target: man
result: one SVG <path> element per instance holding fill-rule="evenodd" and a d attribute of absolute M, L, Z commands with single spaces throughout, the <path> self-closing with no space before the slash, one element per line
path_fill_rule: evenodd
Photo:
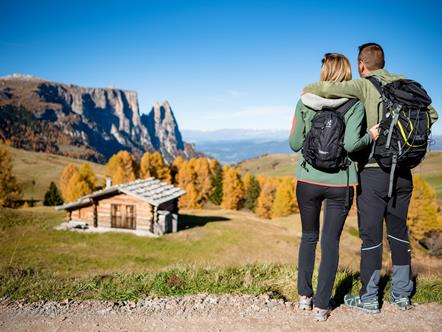
<path fill-rule="evenodd" d="M 388 198 L 389 181 L 390 173 L 379 167 L 373 158 L 369 159 L 370 152 L 369 148 L 361 157 L 359 172 L 360 182 L 357 198 L 359 232 L 362 239 L 360 273 L 362 285 L 359 295 L 346 295 L 344 301 L 346 305 L 372 313 L 379 312 L 378 292 L 382 262 L 383 238 L 383 222 L 385 218 L 393 265 L 392 290 L 390 297 L 390 301 L 401 309 L 406 310 L 411 308 L 410 296 L 413 289 L 410 246 L 406 222 L 409 205 L 413 188 L 411 170 L 398 170 L 395 175 L 395 193 L 392 198 Z M 310 85 L 304 88 L 304 92 L 309 92 L 327 98 L 336 98 L 340 97 L 357 98 L 365 104 L 367 128 L 371 128 L 382 120 L 383 108 L 381 95 L 373 84 L 366 78 L 373 75 L 384 84 L 403 78 L 402 76 L 390 74 L 384 67 L 385 63 L 383 50 L 381 46 L 375 43 L 368 43 L 359 47 L 358 68 L 361 79 L 343 82 L 321 82 Z M 429 111 L 432 124 L 439 118 L 434 108 L 430 106 Z"/>

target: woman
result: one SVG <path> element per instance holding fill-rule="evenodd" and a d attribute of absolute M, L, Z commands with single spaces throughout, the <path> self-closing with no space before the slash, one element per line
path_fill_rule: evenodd
<path fill-rule="evenodd" d="M 339 260 L 339 242 L 344 223 L 353 200 L 354 187 L 358 184 L 356 166 L 353 160 L 349 157 L 347 163 L 348 167 L 333 172 L 323 171 L 315 168 L 300 155 L 296 170 L 297 185 L 296 192 L 301 217 L 302 229 L 302 236 L 299 249 L 298 268 L 298 291 L 300 298 L 299 309 L 311 310 L 313 306 L 315 319 L 319 321 L 325 321 L 331 312 L 330 299 Z M 336 99 L 327 99 L 311 94 L 304 94 L 297 104 L 290 137 L 290 147 L 296 152 L 302 149 L 313 118 L 318 111 L 325 109 L 331 110 L 341 109 L 346 105 L 352 105 L 345 113 L 343 117 L 345 125 L 344 140 L 344 149 L 349 153 L 357 151 L 372 143 L 377 134 L 375 126 L 366 133 L 361 134 L 362 126 L 365 121 L 365 113 L 361 101 L 350 101 L 346 98 Z M 336 53 L 328 53 L 323 57 L 320 80 L 325 81 L 341 81 L 352 80 L 350 61 L 343 55 Z M 319 237 L 321 204 L 324 200 L 324 218 L 321 237 L 321 261 L 319 269 L 317 292 L 313 297 L 312 280 L 316 247 Z"/>

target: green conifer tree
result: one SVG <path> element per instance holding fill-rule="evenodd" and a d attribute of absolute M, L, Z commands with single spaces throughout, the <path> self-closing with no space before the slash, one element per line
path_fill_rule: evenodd
<path fill-rule="evenodd" d="M 48 190 L 45 194 L 44 200 L 43 204 L 46 206 L 54 206 L 63 204 L 63 200 L 57 187 L 55 183 L 51 182 Z"/>
<path fill-rule="evenodd" d="M 261 190 L 259 182 L 254 175 L 246 174 L 244 177 L 243 181 L 244 185 L 245 195 L 244 207 L 252 211 L 255 211 L 256 205 L 257 200 L 259 196 Z"/>
<path fill-rule="evenodd" d="M 213 189 L 209 199 L 212 203 L 216 205 L 220 205 L 222 201 L 223 197 L 223 170 L 221 164 L 216 160 L 211 160 L 210 165 L 211 170 L 213 174 Z"/>

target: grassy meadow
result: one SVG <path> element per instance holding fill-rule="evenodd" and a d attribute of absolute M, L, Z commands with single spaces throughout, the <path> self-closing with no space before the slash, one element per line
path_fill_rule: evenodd
<path fill-rule="evenodd" d="M 0 209 L 0 297 L 23 298 L 30 300 L 91 299 L 131 300 L 146 296 L 178 295 L 205 292 L 211 293 L 268 294 L 274 298 L 296 299 L 296 271 L 297 249 L 300 238 L 300 227 L 299 214 L 270 221 L 258 218 L 248 211 L 229 211 L 216 208 L 182 211 L 180 232 L 156 238 L 140 237 L 130 234 L 116 233 L 96 234 L 54 230 L 65 215 L 47 206 L 23 209 Z M 360 241 L 357 235 L 355 214 L 346 223 L 341 242 L 340 270 L 336 287 L 336 297 L 341 300 L 345 293 L 359 288 L 358 270 Z M 442 304 L 442 262 L 416 249 L 414 261 L 415 271 L 419 272 L 418 290 L 414 301 L 423 302 L 437 301 Z M 389 272 L 388 252 L 384 258 L 384 271 Z M 383 280 L 387 295 L 390 281 L 386 275 Z"/>

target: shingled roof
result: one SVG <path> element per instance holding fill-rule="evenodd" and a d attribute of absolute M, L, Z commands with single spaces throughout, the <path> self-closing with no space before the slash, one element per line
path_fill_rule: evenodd
<path fill-rule="evenodd" d="M 114 194 L 123 193 L 136 197 L 152 205 L 157 206 L 163 203 L 179 197 L 186 193 L 184 190 L 151 177 L 147 179 L 140 179 L 130 183 L 112 186 L 92 193 L 82 197 L 76 201 L 59 206 L 56 207 L 57 210 L 78 208 L 89 205 L 93 202 L 93 200 L 100 197 Z"/>

